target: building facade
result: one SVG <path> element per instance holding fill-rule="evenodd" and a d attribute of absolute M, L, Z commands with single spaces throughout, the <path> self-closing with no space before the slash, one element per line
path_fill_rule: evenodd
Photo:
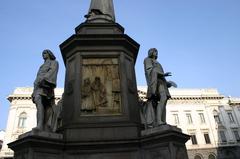
<path fill-rule="evenodd" d="M 170 93 L 172 98 L 168 101 L 167 106 L 167 120 L 168 124 L 177 126 L 182 129 L 183 133 L 187 134 L 191 136 L 191 140 L 186 143 L 186 146 L 188 151 L 189 159 L 240 159 L 240 98 L 236 98 L 226 97 L 222 95 L 215 89 L 182 89 L 176 88 L 174 89 L 170 89 Z M 147 88 L 145 86 L 141 87 L 138 87 L 139 91 L 139 95 L 142 100 L 145 100 L 146 92 Z"/>
<path fill-rule="evenodd" d="M 215 89 L 181 89 L 178 88 L 174 89 L 169 89 L 172 97 L 168 102 L 167 107 L 167 120 L 168 124 L 174 125 L 182 129 L 183 133 L 189 134 L 192 138 L 186 144 L 187 149 L 188 151 L 189 159 L 239 159 L 240 157 L 240 99 L 236 98 L 226 97 L 222 95 Z M 2 149 L 0 153 L 0 158 L 12 158 L 13 152 L 7 147 L 7 143 L 11 142 L 17 139 L 18 136 L 23 133 L 29 131 L 36 126 L 36 108 L 31 99 L 31 94 L 34 88 L 28 87 L 24 87 L 20 88 L 16 88 L 12 94 L 7 98 L 10 102 L 10 108 L 8 118 L 7 126 Z M 146 86 L 139 86 L 139 96 L 142 100 L 146 100 Z M 57 88 L 55 89 L 56 103 L 61 97 L 64 89 Z"/>
<path fill-rule="evenodd" d="M 32 91 L 33 93 L 33 88 L 31 87 L 23 87 L 19 88 L 16 88 L 11 95 L 7 96 L 10 103 L 10 105 L 7 123 L 2 149 L 0 153 L 0 159 L 8 159 L 13 158 L 13 151 L 8 148 L 7 144 L 17 139 L 20 134 L 30 131 L 32 128 L 36 126 L 36 108 L 35 104 L 33 104 L 31 97 Z M 56 103 L 61 98 L 63 90 L 64 89 L 55 89 L 55 91 Z"/>
<path fill-rule="evenodd" d="M 0 151 L 1 151 L 4 137 L 5 133 L 5 131 L 1 130 L 0 131 Z"/>

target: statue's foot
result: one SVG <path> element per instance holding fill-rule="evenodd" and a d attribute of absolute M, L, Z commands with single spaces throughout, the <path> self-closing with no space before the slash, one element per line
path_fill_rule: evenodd
<path fill-rule="evenodd" d="M 90 16 L 91 15 L 87 14 L 83 16 L 86 18 L 89 18 Z"/>
<path fill-rule="evenodd" d="M 39 126 L 36 127 L 32 129 L 34 130 L 41 131 L 43 131 L 43 127 Z"/>
<path fill-rule="evenodd" d="M 168 124 L 165 122 L 160 122 L 159 121 L 158 126 L 164 125 Z"/>
<path fill-rule="evenodd" d="M 43 131 L 37 127 L 36 127 L 31 130 L 34 132 L 36 132 Z"/>
<path fill-rule="evenodd" d="M 148 130 L 149 129 L 150 129 L 154 127 L 154 125 L 153 124 L 149 124 L 146 126 Z"/>

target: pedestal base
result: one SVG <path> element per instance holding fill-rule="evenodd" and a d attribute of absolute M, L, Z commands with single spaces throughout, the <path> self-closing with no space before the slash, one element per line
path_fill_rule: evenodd
<path fill-rule="evenodd" d="M 36 130 L 38 129 L 33 129 L 33 130 L 24 134 L 20 135 L 18 140 L 7 145 L 13 150 L 14 150 L 14 159 L 61 159 L 63 150 L 64 149 L 63 136 L 62 134 L 53 133 L 42 131 Z"/>
<path fill-rule="evenodd" d="M 141 146 L 142 157 L 145 159 L 188 159 L 187 151 L 186 148 L 185 144 L 189 138 L 189 136 L 185 134 L 182 133 L 180 129 L 174 126 L 168 125 L 163 125 L 158 127 L 142 131 Z"/>
<path fill-rule="evenodd" d="M 44 132 L 34 132 L 34 131 L 24 134 L 16 141 L 9 144 L 9 147 L 14 150 L 15 154 L 14 155 L 15 159 L 77 159 L 97 159 L 101 158 L 108 159 L 188 159 L 186 150 L 185 143 L 189 138 L 189 136 L 182 133 L 180 129 L 173 127 L 169 125 L 165 125 L 160 127 L 143 131 L 141 137 L 134 139 L 128 140 L 124 139 L 120 140 L 100 141 L 94 142 L 95 141 L 87 142 L 89 141 L 81 142 L 66 142 L 61 136 L 61 134 L 50 133 Z"/>

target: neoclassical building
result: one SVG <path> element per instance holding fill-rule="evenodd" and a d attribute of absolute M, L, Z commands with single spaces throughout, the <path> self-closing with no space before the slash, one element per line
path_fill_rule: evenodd
<path fill-rule="evenodd" d="M 4 137 L 5 133 L 5 131 L 1 130 L 0 131 L 0 151 L 1 151 Z"/>
<path fill-rule="evenodd" d="M 174 88 L 176 89 L 169 89 L 172 97 L 168 102 L 167 107 L 167 122 L 172 125 L 174 125 L 182 129 L 183 132 L 190 135 L 192 139 L 185 143 L 188 151 L 189 159 L 240 159 L 240 98 L 234 98 L 223 96 L 215 89 L 184 89 Z M 2 149 L 0 153 L 0 158 L 12 158 L 13 153 L 7 146 L 8 143 L 17 139 L 18 135 L 31 130 L 36 124 L 36 108 L 31 99 L 31 94 L 34 88 L 28 87 L 24 87 L 20 88 L 16 88 L 12 94 L 8 98 L 10 105 L 7 126 Z M 140 100 L 146 101 L 146 86 L 138 86 Z M 56 103 L 61 97 L 64 90 L 59 88 L 55 89 Z"/>

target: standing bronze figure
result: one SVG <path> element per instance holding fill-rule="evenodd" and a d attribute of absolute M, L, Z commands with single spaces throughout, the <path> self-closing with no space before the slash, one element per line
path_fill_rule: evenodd
<path fill-rule="evenodd" d="M 91 0 L 91 2 L 88 14 L 84 16 L 87 18 L 87 21 L 103 22 L 104 21 L 115 22 L 115 16 L 114 11 L 113 0 Z"/>
<path fill-rule="evenodd" d="M 32 94 L 32 99 L 35 104 L 36 104 L 37 110 L 37 129 L 47 131 L 51 131 L 52 129 L 52 119 L 53 111 L 52 107 L 55 103 L 54 90 L 54 88 L 56 88 L 57 75 L 58 71 L 58 63 L 53 53 L 49 50 L 44 50 L 42 54 L 42 56 L 44 60 L 44 62 L 40 67 L 38 71 L 37 76 L 34 82 L 34 90 Z"/>
<path fill-rule="evenodd" d="M 147 107 L 153 107 L 154 113 L 155 114 L 147 113 L 148 114 L 149 114 L 147 118 L 148 125 L 157 126 L 164 124 L 166 124 L 166 108 L 167 100 L 171 97 L 168 89 L 171 85 L 171 83 L 166 81 L 165 77 L 167 76 L 171 76 L 171 72 L 164 73 L 164 71 L 160 63 L 157 61 L 158 53 L 157 49 L 153 48 L 151 48 L 148 52 L 148 56 L 144 61 L 144 66 L 146 79 L 148 87 L 147 94 L 147 99 L 148 99 L 147 103 Z"/>

